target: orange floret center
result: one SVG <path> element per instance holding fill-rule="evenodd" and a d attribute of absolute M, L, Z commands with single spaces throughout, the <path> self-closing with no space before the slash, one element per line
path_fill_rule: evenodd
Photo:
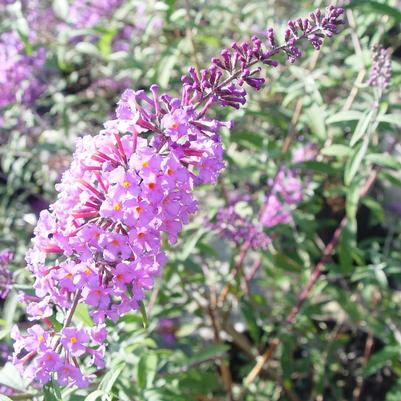
<path fill-rule="evenodd" d="M 146 168 L 147 167 L 149 167 L 149 163 L 147 161 L 143 161 L 142 164 L 142 166 Z"/>
<path fill-rule="evenodd" d="M 113 207 L 114 211 L 120 211 L 121 209 L 121 203 L 119 202 L 115 202 L 117 203 L 114 203 Z"/>
<path fill-rule="evenodd" d="M 125 181 L 123 181 L 122 185 L 126 188 L 127 188 L 131 185 L 130 184 L 126 179 Z"/>
<path fill-rule="evenodd" d="M 111 244 L 115 246 L 119 246 L 120 244 L 120 243 L 118 239 L 115 239 L 111 241 Z"/>
<path fill-rule="evenodd" d="M 151 188 L 151 190 L 155 189 L 156 185 L 155 183 L 149 183 L 148 186 L 150 190 Z"/>
<path fill-rule="evenodd" d="M 73 336 L 70 338 L 70 342 L 73 344 L 77 343 L 78 340 L 77 339 L 75 336 Z"/>

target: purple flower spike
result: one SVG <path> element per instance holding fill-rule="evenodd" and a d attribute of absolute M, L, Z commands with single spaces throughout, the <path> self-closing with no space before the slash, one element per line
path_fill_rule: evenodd
<path fill-rule="evenodd" d="M 253 88 L 258 89 L 264 84 L 263 78 L 253 77 L 247 80 L 243 74 L 259 61 L 274 67 L 278 65 L 277 61 L 271 58 L 281 52 L 285 52 L 290 63 L 294 62 L 303 55 L 297 46 L 302 39 L 307 39 L 315 49 L 319 50 L 325 37 L 331 37 L 338 32 L 338 25 L 344 23 L 340 18 L 345 10 L 330 5 L 326 10 L 326 14 L 323 19 L 319 9 L 310 15 L 310 19 L 303 19 L 299 18 L 295 21 L 288 21 L 288 28 L 285 32 L 285 43 L 279 47 L 276 43 L 273 28 L 268 28 L 266 34 L 266 44 L 254 35 L 250 42 L 244 42 L 240 44 L 233 42 L 230 49 L 224 49 L 221 53 L 219 58 L 213 58 L 211 66 L 207 70 L 203 70 L 200 78 L 196 73 L 195 69 L 190 69 L 189 74 L 183 77 L 182 81 L 191 86 L 192 90 L 196 93 L 201 103 L 209 99 L 213 94 L 220 105 L 238 108 L 242 105 L 245 97 L 231 97 L 226 91 L 233 91 L 245 82 Z M 221 71 L 220 77 L 216 80 L 216 69 Z"/>
<path fill-rule="evenodd" d="M 232 123 L 207 117 L 207 112 L 213 104 L 238 108 L 246 103 L 247 91 L 242 85 L 260 89 L 264 81 L 256 64 L 278 65 L 272 57 L 281 52 L 286 52 L 290 60 L 295 60 L 301 55 L 296 46 L 300 39 L 317 40 L 312 35 L 333 33 L 340 22 L 341 9 L 330 7 L 322 21 L 316 11 L 310 21 L 292 27 L 288 41 L 281 46 L 276 46 L 273 31 L 268 29 L 267 44 L 256 38 L 222 51 L 220 58 L 213 59 L 212 66 L 198 74 L 193 66 L 182 79 L 183 85 L 178 97 L 160 93 L 157 86 L 152 86 L 149 94 L 143 90 L 136 91 L 129 89 L 123 93 L 116 109 L 116 119 L 106 122 L 98 135 L 79 137 L 70 167 L 56 186 L 58 197 L 48 210 L 42 211 L 35 229 L 31 247 L 26 256 L 28 269 L 35 278 L 34 294 L 22 298 L 27 304 L 28 320 L 42 320 L 46 325 L 46 331 L 36 324 L 29 329 L 26 336 L 21 335 L 16 327 L 13 331 L 14 349 L 13 361 L 25 376 L 43 385 L 53 378 L 61 385 L 82 387 L 88 385 L 90 378 L 80 368 L 80 359 L 89 354 L 97 368 L 102 368 L 105 347 L 102 343 L 106 337 L 106 320 L 116 321 L 131 310 L 137 309 L 168 260 L 161 244 L 166 240 L 172 245 L 176 242 L 180 231 L 199 207 L 194 195 L 194 186 L 215 183 L 224 167 L 223 148 L 220 133 L 221 128 L 231 129 Z M 233 233 L 236 241 L 251 238 L 253 248 L 264 248 L 270 239 L 257 227 L 229 210 L 229 219 L 237 219 L 242 227 L 240 235 Z M 72 325 L 74 312 L 80 303 L 85 304 L 96 325 L 90 329 L 78 329 Z M 292 181 L 285 193 L 287 200 L 294 202 L 299 199 L 299 189 L 291 176 Z M 59 316 L 65 316 L 61 331 L 53 321 Z"/>
<path fill-rule="evenodd" d="M 377 87 L 380 91 L 384 92 L 390 84 L 392 72 L 391 61 L 391 54 L 389 50 L 385 49 L 381 46 L 375 45 L 377 46 L 373 46 L 372 51 L 373 64 L 370 73 L 369 77 L 368 82 L 370 86 Z"/>

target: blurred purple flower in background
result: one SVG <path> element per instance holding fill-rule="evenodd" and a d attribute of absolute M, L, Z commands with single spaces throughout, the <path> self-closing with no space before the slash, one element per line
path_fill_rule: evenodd
<path fill-rule="evenodd" d="M 4 107 L 17 101 L 26 104 L 31 104 L 41 95 L 45 88 L 44 82 L 39 79 L 38 75 L 45 62 L 46 53 L 44 48 L 40 48 L 29 55 L 17 32 L 5 32 L 0 35 L 0 84 L 1 88 L 0 97 L 0 107 Z"/>
<path fill-rule="evenodd" d="M 370 73 L 368 81 L 369 85 L 377 88 L 382 92 L 386 90 L 390 83 L 392 73 L 391 60 L 391 53 L 389 49 L 385 49 L 380 45 L 376 45 L 372 47 L 372 52 L 373 64 Z"/>
<path fill-rule="evenodd" d="M 277 174 L 273 180 L 269 180 L 268 184 L 270 189 L 264 206 L 262 210 L 261 219 L 262 224 L 267 227 L 272 227 L 281 224 L 287 224 L 291 223 L 291 209 L 304 199 L 304 185 L 301 181 L 295 169 L 281 169 Z M 313 144 L 308 144 L 295 150 L 292 159 L 292 163 L 299 163 L 314 159 L 317 153 L 317 147 Z"/>
<path fill-rule="evenodd" d="M 221 237 L 232 241 L 238 245 L 240 245 L 247 241 L 249 241 L 252 248 L 256 250 L 259 249 L 265 249 L 268 245 L 270 241 L 269 237 L 264 234 L 260 227 L 245 217 L 241 216 L 236 210 L 236 205 L 239 203 L 234 203 L 229 206 L 220 209 L 217 213 L 215 222 L 210 224 L 210 228 L 216 231 Z"/>
<path fill-rule="evenodd" d="M 7 249 L 0 251 L 0 298 L 6 298 L 10 290 L 12 282 L 12 274 L 9 268 L 9 265 L 14 256 L 14 253 Z"/>
<path fill-rule="evenodd" d="M 79 28 L 85 27 L 87 28 L 95 26 L 101 19 L 110 16 L 123 2 L 123 0 L 75 0 L 72 4 L 69 9 L 69 21 Z"/>
<path fill-rule="evenodd" d="M 161 318 L 159 321 L 158 332 L 160 335 L 162 340 L 165 344 L 167 346 L 172 346 L 175 344 L 176 340 L 176 323 L 177 325 L 176 319 L 170 318 Z"/>

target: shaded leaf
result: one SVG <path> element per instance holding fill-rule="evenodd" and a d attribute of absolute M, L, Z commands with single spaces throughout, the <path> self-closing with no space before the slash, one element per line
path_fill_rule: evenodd
<path fill-rule="evenodd" d="M 62 401 L 62 398 L 60 388 L 56 382 L 52 381 L 51 382 L 45 385 L 43 389 L 44 401 Z"/>
<path fill-rule="evenodd" d="M 396 21 L 401 22 L 401 11 L 385 3 L 369 0 L 354 0 L 347 6 L 350 8 L 358 8 L 362 10 L 366 10 L 368 12 L 376 12 L 380 14 L 389 16 L 395 19 Z"/>
<path fill-rule="evenodd" d="M 329 124 L 328 125 L 340 122 L 360 120 L 363 115 L 363 113 L 358 111 L 354 111 L 350 110 L 351 111 L 342 111 L 335 114 L 326 119 L 326 124 Z"/>
<path fill-rule="evenodd" d="M 380 166 L 392 169 L 399 170 L 401 169 L 401 163 L 393 156 L 387 153 L 373 153 L 367 155 L 366 158 L 369 162 L 373 163 Z"/>
<path fill-rule="evenodd" d="M 23 379 L 16 368 L 10 363 L 6 363 L 6 364 L 0 371 L 0 384 L 8 386 L 12 388 L 23 392 L 26 391 L 26 386 L 23 380 Z"/>
<path fill-rule="evenodd" d="M 187 359 L 186 364 L 188 366 L 192 365 L 215 358 L 224 354 L 228 351 L 228 346 L 223 344 L 214 344 L 209 346 L 208 346 L 199 351 L 194 355 Z"/>
<path fill-rule="evenodd" d="M 363 371 L 363 374 L 365 377 L 373 374 L 386 365 L 391 363 L 399 358 L 400 352 L 400 348 L 395 346 L 387 346 L 379 351 L 373 354 L 370 358 Z"/>
<path fill-rule="evenodd" d="M 393 114 L 384 114 L 386 115 L 379 116 L 377 120 L 379 121 L 377 122 L 382 122 L 396 125 L 401 126 L 401 115 Z"/>
<path fill-rule="evenodd" d="M 364 141 L 364 142 L 357 146 L 354 151 L 351 157 L 347 161 L 346 166 L 345 164 L 344 179 L 345 185 L 350 185 L 353 179 L 358 171 L 365 156 L 367 151 L 368 145 L 368 141 Z"/>
<path fill-rule="evenodd" d="M 99 386 L 99 390 L 102 390 L 104 393 L 109 394 L 112 389 L 116 381 L 125 367 L 127 365 L 124 363 L 120 363 L 116 366 L 111 368 L 103 378 Z"/>
<path fill-rule="evenodd" d="M 152 387 L 153 382 L 156 374 L 157 366 L 158 359 L 156 354 L 152 352 L 147 352 L 142 355 L 138 363 L 137 368 L 137 373 L 136 377 L 138 385 L 143 389 Z"/>
<path fill-rule="evenodd" d="M 333 144 L 321 150 L 321 153 L 326 156 L 334 156 L 338 158 L 345 157 L 343 156 L 348 156 L 351 152 L 351 148 L 345 145 L 337 144 Z"/>
<path fill-rule="evenodd" d="M 351 138 L 350 142 L 350 146 L 353 147 L 366 133 L 370 122 L 374 113 L 374 111 L 373 110 L 368 113 L 367 111 L 364 115 L 359 121 Z"/>

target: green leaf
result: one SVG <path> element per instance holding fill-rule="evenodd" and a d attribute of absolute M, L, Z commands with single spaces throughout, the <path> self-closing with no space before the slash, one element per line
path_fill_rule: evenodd
<path fill-rule="evenodd" d="M 360 180 L 354 180 L 351 184 L 347 192 L 346 201 L 346 210 L 347 218 L 348 218 L 350 222 L 355 222 L 359 199 L 360 193 Z"/>
<path fill-rule="evenodd" d="M 19 391 L 24 392 L 26 391 L 26 386 L 23 380 L 23 379 L 16 368 L 10 363 L 6 363 L 6 364 L 0 371 L 0 384 L 8 386 Z"/>
<path fill-rule="evenodd" d="M 116 381 L 125 367 L 127 365 L 123 362 L 121 362 L 116 366 L 111 368 L 103 378 L 99 386 L 99 390 L 103 390 L 103 393 L 109 394 L 113 387 Z"/>
<path fill-rule="evenodd" d="M 392 361 L 396 361 L 399 357 L 400 353 L 400 348 L 396 346 L 387 346 L 379 351 L 373 354 L 370 358 L 363 371 L 363 374 L 365 377 L 373 374 L 386 365 L 392 363 Z"/>
<path fill-rule="evenodd" d="M 56 318 L 57 317 L 51 316 L 48 317 L 51 322 L 53 325 L 56 331 L 61 331 L 63 327 L 63 324 L 59 322 Z"/>
<path fill-rule="evenodd" d="M 394 384 L 386 394 L 386 396 L 385 401 L 400 401 L 401 399 L 401 379 L 398 379 L 398 380 L 395 385 Z"/>
<path fill-rule="evenodd" d="M 147 328 L 148 326 L 148 319 L 146 309 L 143 301 L 141 301 L 139 302 L 141 315 L 142 316 L 142 320 L 144 328 Z"/>
<path fill-rule="evenodd" d="M 88 307 L 84 304 L 81 303 L 77 305 L 77 307 L 74 316 L 76 318 L 87 326 L 89 327 L 93 327 L 94 323 L 90 316 L 88 311 Z"/>
<path fill-rule="evenodd" d="M 186 260 L 193 252 L 196 246 L 200 239 L 204 236 L 205 232 L 204 228 L 200 228 L 197 232 L 190 236 L 186 241 L 183 247 L 183 249 L 179 256 L 180 260 Z"/>
<path fill-rule="evenodd" d="M 348 121 L 354 121 L 362 119 L 363 113 L 356 111 L 351 110 L 349 111 L 341 111 L 331 116 L 326 120 L 326 124 L 330 125 L 331 124 Z"/>
<path fill-rule="evenodd" d="M 17 308 L 18 300 L 18 296 L 17 292 L 14 291 L 10 293 L 6 299 L 5 304 L 3 308 L 3 316 L 6 321 L 6 326 L 10 328 L 11 328 L 12 324 L 15 319 L 15 313 Z"/>
<path fill-rule="evenodd" d="M 84 401 L 94 401 L 103 396 L 106 395 L 103 390 L 95 390 L 95 391 L 91 393 L 86 397 Z"/>
<path fill-rule="evenodd" d="M 401 22 L 401 11 L 385 3 L 369 0 L 354 0 L 346 7 L 353 8 L 359 8 L 367 12 L 372 13 L 372 12 L 381 14 L 389 16 L 395 19 L 396 21 Z"/>
<path fill-rule="evenodd" d="M 176 0 L 164 0 L 164 3 L 168 6 L 166 14 L 166 18 L 167 22 L 169 20 L 171 16 L 174 11 Z"/>
<path fill-rule="evenodd" d="M 17 29 L 18 34 L 20 38 L 24 45 L 25 51 L 28 56 L 33 54 L 33 50 L 32 46 L 29 41 L 29 37 L 19 29 Z"/>
<path fill-rule="evenodd" d="M 188 401 L 189 399 L 187 396 L 181 397 L 182 396 L 175 393 L 174 393 L 170 390 L 167 388 L 153 388 L 145 391 L 143 395 L 143 399 L 147 401 Z M 191 400 L 193 399 L 191 396 Z"/>
<path fill-rule="evenodd" d="M 246 323 L 248 329 L 253 340 L 257 343 L 259 343 L 260 339 L 260 330 L 257 324 L 257 321 L 254 308 L 249 302 L 244 299 L 242 300 L 241 301 L 240 308 L 243 316 L 244 316 Z"/>
<path fill-rule="evenodd" d="M 370 122 L 374 113 L 374 111 L 373 110 L 368 113 L 365 113 L 361 119 L 359 121 L 351 138 L 350 142 L 350 146 L 353 147 L 366 133 Z"/>
<path fill-rule="evenodd" d="M 301 169 L 304 170 L 309 170 L 325 174 L 333 175 L 337 174 L 337 169 L 331 165 L 327 164 L 328 163 L 313 160 L 309 160 L 309 161 L 302 162 L 300 163 L 296 163 L 296 167 Z"/>
<path fill-rule="evenodd" d="M 187 360 L 185 364 L 186 366 L 190 366 L 196 364 L 209 360 L 214 359 L 224 354 L 228 351 L 229 347 L 227 345 L 221 344 L 214 344 L 209 346 L 208 346 L 199 351 L 194 355 L 187 359 Z"/>
<path fill-rule="evenodd" d="M 396 170 L 400 170 L 401 168 L 401 163 L 393 156 L 389 154 L 385 153 L 371 153 L 373 154 L 368 154 L 366 157 L 367 160 L 372 163 L 383 167 L 392 169 Z"/>
<path fill-rule="evenodd" d="M 321 150 L 321 153 L 326 156 L 334 156 L 338 158 L 343 158 L 341 157 L 349 156 L 351 152 L 351 148 L 345 145 L 339 144 L 333 144 Z"/>
<path fill-rule="evenodd" d="M 341 273 L 348 273 L 352 271 L 352 255 L 353 249 L 355 245 L 355 225 L 348 223 L 344 228 L 341 234 L 339 241 L 338 251 L 340 263 Z"/>
<path fill-rule="evenodd" d="M 46 384 L 44 388 L 43 389 L 44 401 L 62 401 L 62 398 L 60 388 L 56 382 L 52 381 L 50 383 Z"/>
<path fill-rule="evenodd" d="M 97 45 L 103 57 L 106 57 L 110 55 L 112 50 L 111 47 L 111 43 L 117 32 L 117 29 L 112 29 L 105 31 L 100 38 Z"/>
<path fill-rule="evenodd" d="M 377 120 L 378 122 L 382 122 L 396 125 L 401 126 L 401 115 L 397 114 L 384 114 L 386 115 L 379 116 Z"/>
<path fill-rule="evenodd" d="M 167 87 L 173 72 L 174 67 L 177 62 L 177 54 L 174 53 L 167 56 L 162 59 L 160 64 L 159 67 L 159 74 L 158 74 L 160 86 L 163 88 Z"/>
<path fill-rule="evenodd" d="M 325 114 L 323 109 L 315 104 L 313 104 L 308 110 L 307 108 L 306 115 L 308 120 L 308 124 L 311 129 L 312 133 L 316 134 L 323 141 L 327 136 L 325 122 Z"/>
<path fill-rule="evenodd" d="M 93 44 L 88 42 L 80 42 L 75 46 L 75 50 L 83 54 L 85 54 L 93 56 L 99 56 L 99 51 L 97 47 Z"/>
<path fill-rule="evenodd" d="M 13 401 L 12 399 L 4 395 L 1 395 L 0 393 L 0 401 Z"/>
<path fill-rule="evenodd" d="M 368 146 L 368 141 L 364 141 L 364 142 L 357 146 L 353 154 L 347 161 L 346 166 L 345 164 L 344 179 L 345 185 L 349 186 L 358 171 L 363 160 L 366 154 Z"/>
<path fill-rule="evenodd" d="M 385 216 L 384 212 L 383 207 L 379 202 L 373 199 L 368 197 L 364 197 L 361 202 L 368 208 L 369 208 L 373 215 L 382 223 L 384 222 Z"/>
<path fill-rule="evenodd" d="M 57 17 L 64 20 L 68 16 L 69 10 L 69 5 L 68 0 L 54 0 L 52 5 L 53 9 L 54 12 Z"/>
<path fill-rule="evenodd" d="M 146 352 L 141 356 L 137 366 L 137 374 L 136 376 L 138 385 L 143 389 L 152 387 L 155 376 L 156 375 L 158 358 L 156 354 L 152 352 Z"/>

